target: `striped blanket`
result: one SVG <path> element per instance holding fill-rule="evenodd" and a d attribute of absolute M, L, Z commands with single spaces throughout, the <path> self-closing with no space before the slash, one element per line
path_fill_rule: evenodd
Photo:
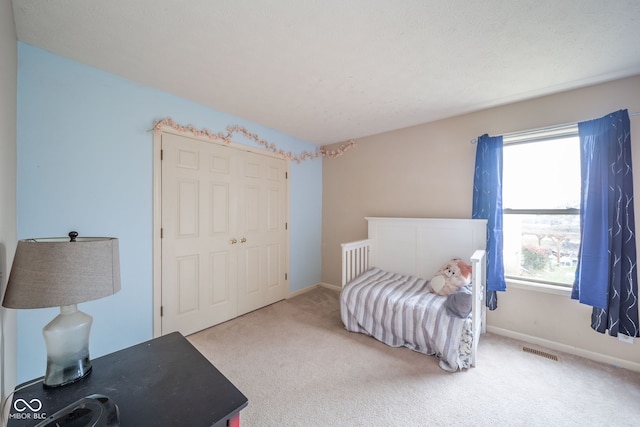
<path fill-rule="evenodd" d="M 340 297 L 341 317 L 347 330 L 369 335 L 390 346 L 397 347 L 404 346 L 418 352 L 438 357 L 441 368 L 451 371 L 469 367 L 469 355 L 464 353 L 470 350 L 469 346 L 471 330 L 471 319 L 463 319 L 449 315 L 444 305 L 446 297 L 436 295 L 427 291 L 428 280 L 387 272 L 375 267 L 368 270 L 344 286 Z"/>

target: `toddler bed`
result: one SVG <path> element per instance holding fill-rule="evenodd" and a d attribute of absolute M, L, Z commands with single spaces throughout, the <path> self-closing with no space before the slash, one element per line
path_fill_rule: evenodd
<path fill-rule="evenodd" d="M 485 306 L 483 302 L 485 275 L 486 220 L 414 218 L 390 218 L 368 217 L 368 239 L 342 244 L 342 290 L 340 298 L 341 318 L 348 331 L 367 334 L 393 347 L 404 346 L 416 351 L 438 357 L 441 368 L 450 371 L 476 366 L 478 341 L 485 324 Z M 453 258 L 461 258 L 472 266 L 471 285 L 449 296 L 439 296 L 427 290 L 428 282 L 443 265 Z M 458 310 L 459 301 L 470 301 L 471 310 Z"/>

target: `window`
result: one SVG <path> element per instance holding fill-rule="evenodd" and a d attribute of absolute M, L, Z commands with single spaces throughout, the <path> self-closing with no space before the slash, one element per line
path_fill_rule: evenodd
<path fill-rule="evenodd" d="M 581 186 L 579 140 L 577 126 L 566 126 L 550 130 L 530 132 L 503 137 L 503 208 L 504 258 L 505 276 L 509 278 L 568 286 L 573 285 L 580 241 L 580 190 Z"/>

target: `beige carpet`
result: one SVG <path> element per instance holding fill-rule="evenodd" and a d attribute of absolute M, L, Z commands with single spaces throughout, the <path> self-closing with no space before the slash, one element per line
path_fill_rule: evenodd
<path fill-rule="evenodd" d="M 640 374 L 553 351 L 547 351 L 559 356 L 559 362 L 522 351 L 521 342 L 491 334 L 483 334 L 479 346 L 478 367 L 452 374 L 442 371 L 434 357 L 420 354 L 404 348 L 391 348 L 364 335 L 347 332 L 340 321 L 338 293 L 330 289 L 318 288 L 304 294 L 275 304 L 190 336 L 189 340 L 228 378 L 249 398 L 249 405 L 240 413 L 242 426 L 624 426 L 640 426 Z"/>

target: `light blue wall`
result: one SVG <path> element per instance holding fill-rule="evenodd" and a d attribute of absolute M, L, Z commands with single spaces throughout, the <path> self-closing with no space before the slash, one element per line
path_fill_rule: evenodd
<path fill-rule="evenodd" d="M 78 63 L 23 43 L 18 43 L 18 112 L 17 141 L 18 159 L 17 196 L 18 238 L 63 236 L 73 229 L 86 236 L 114 236 L 120 239 L 122 290 L 116 295 L 80 305 L 80 309 L 94 317 L 89 352 L 96 357 L 152 338 L 152 285 L 153 157 L 153 135 L 148 131 L 156 120 L 170 117 L 180 124 L 189 124 L 217 132 L 237 123 L 287 151 L 297 153 L 316 150 L 312 144 L 241 119 Z M 295 291 L 319 282 L 321 275 L 321 242 L 322 162 L 318 159 L 291 164 L 290 190 L 290 289 Z M 18 382 L 45 374 L 46 355 L 41 329 L 58 313 L 57 309 L 19 310 L 18 319 Z M 256 146 L 253 142 L 237 137 L 237 142 Z"/>

